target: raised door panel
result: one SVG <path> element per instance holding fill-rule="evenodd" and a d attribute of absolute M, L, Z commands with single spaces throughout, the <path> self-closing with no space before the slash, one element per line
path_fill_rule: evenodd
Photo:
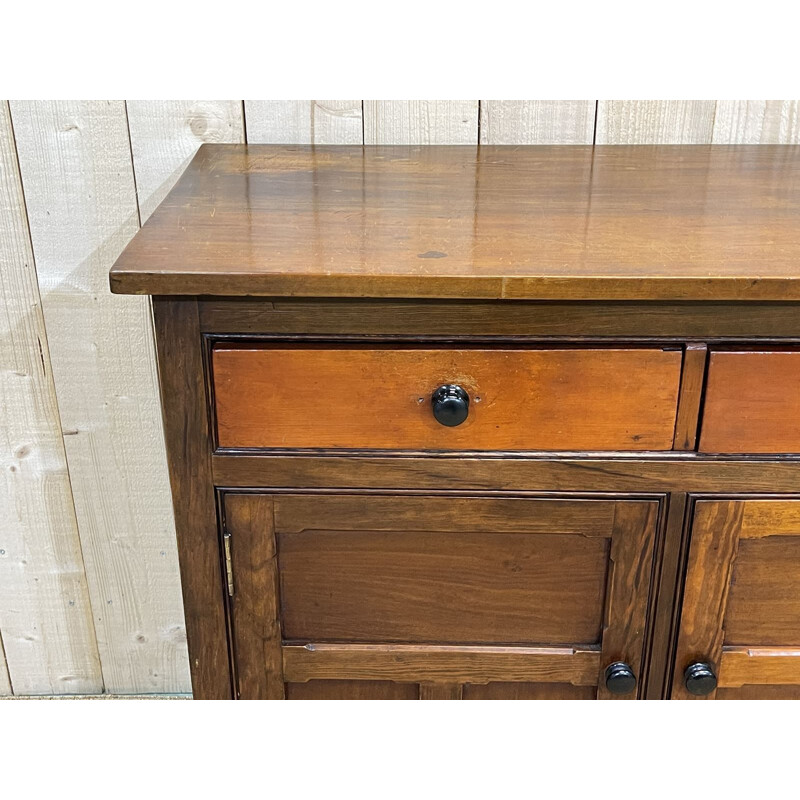
<path fill-rule="evenodd" d="M 367 697 L 445 699 L 637 697 L 641 676 L 658 500 L 599 500 L 352 494 L 227 494 L 225 498 L 225 533 L 232 560 L 231 621 L 240 697 L 277 698 Z M 627 662 L 639 682 L 617 696 L 605 684 L 605 667 L 614 662 Z"/>
<path fill-rule="evenodd" d="M 672 693 L 673 698 L 742 699 L 796 698 L 800 689 L 800 500 L 703 500 L 696 502 Z M 687 679 L 687 670 L 694 664 L 707 665 L 703 681 Z"/>

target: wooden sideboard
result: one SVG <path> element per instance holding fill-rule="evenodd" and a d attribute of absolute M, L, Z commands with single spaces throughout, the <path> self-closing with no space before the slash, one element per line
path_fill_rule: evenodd
<path fill-rule="evenodd" d="M 800 148 L 787 146 L 493 147 L 333 147 L 204 145 L 168 196 L 131 242 L 110 273 L 113 292 L 153 294 L 157 350 L 194 692 L 197 698 L 332 699 L 508 699 L 800 698 Z"/>

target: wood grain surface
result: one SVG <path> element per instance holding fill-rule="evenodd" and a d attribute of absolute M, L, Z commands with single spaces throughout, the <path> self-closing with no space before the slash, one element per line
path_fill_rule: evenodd
<path fill-rule="evenodd" d="M 0 364 L 0 451 L 3 465 L 0 481 L 0 507 L 3 517 L 0 539 L 0 632 L 0 661 L 0 695 L 11 694 L 12 688 L 19 695 L 89 693 L 104 691 L 71 486 L 50 359 L 46 329 L 7 102 L 0 103 Z"/>
<path fill-rule="evenodd" d="M 787 300 L 800 298 L 796 229 L 800 204 L 800 149 L 792 146 L 587 147 L 417 146 L 324 147 L 249 145 L 204 145 L 170 194 L 117 261 L 111 275 L 113 291 L 128 293 L 550 299 L 666 299 Z"/>
<path fill-rule="evenodd" d="M 65 514 L 76 515 L 105 691 L 112 693 L 184 692 L 188 688 L 187 651 L 176 552 L 159 402 L 150 303 L 145 299 L 113 297 L 107 290 L 108 268 L 138 229 L 138 210 L 125 107 L 121 101 L 13 101 L 11 107 L 55 388 L 72 491 Z M 90 653 L 95 644 L 75 644 Z"/>
<path fill-rule="evenodd" d="M 401 682 L 418 682 L 488 683 L 493 681 L 566 683 L 582 686 L 596 687 L 600 653 L 594 649 L 563 647 L 529 647 L 398 644 L 312 644 L 305 645 L 283 645 L 284 676 L 288 682 L 303 682 L 309 680 L 389 680 Z"/>
<path fill-rule="evenodd" d="M 671 450 L 673 443 L 682 354 L 674 349 L 442 349 L 362 347 L 254 347 L 222 345 L 213 352 L 218 442 L 222 448 L 294 448 L 301 447 L 470 450 Z M 432 414 L 431 395 L 442 384 L 459 384 L 470 394 L 468 419 L 456 428 L 439 424 Z"/>
<path fill-rule="evenodd" d="M 706 394 L 699 449 L 704 452 L 737 453 L 775 453 L 800 452 L 800 349 L 766 351 L 717 351 L 710 354 Z"/>
<path fill-rule="evenodd" d="M 690 694 L 684 686 L 684 672 L 687 666 L 696 662 L 709 663 L 718 676 L 724 640 L 724 618 L 738 542 L 739 528 L 745 503 L 734 501 L 717 501 L 703 500 L 696 504 L 692 527 L 691 542 L 686 575 L 671 697 L 681 699 L 714 699 L 714 692 L 701 697 Z"/>
<path fill-rule="evenodd" d="M 278 571 L 273 518 L 273 499 L 266 495 L 227 493 L 224 499 L 225 534 L 230 536 L 234 593 L 231 603 L 232 613 L 232 644 L 235 654 L 238 697 L 249 699 L 284 699 L 285 691 L 282 670 L 280 613 L 278 590 Z"/>

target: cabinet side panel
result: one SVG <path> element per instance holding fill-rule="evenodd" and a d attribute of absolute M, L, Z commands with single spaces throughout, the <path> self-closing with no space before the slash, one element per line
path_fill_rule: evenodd
<path fill-rule="evenodd" d="M 230 699 L 232 695 L 216 507 L 211 471 L 207 404 L 197 304 L 195 300 L 154 298 L 153 303 L 158 360 L 166 443 L 176 523 L 193 692 L 197 699 Z"/>

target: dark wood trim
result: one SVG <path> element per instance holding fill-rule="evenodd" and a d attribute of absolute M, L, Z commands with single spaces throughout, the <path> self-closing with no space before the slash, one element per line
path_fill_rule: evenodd
<path fill-rule="evenodd" d="M 682 672 L 688 664 L 697 661 L 709 663 L 719 676 L 724 636 L 723 625 L 732 572 L 738 548 L 740 530 L 745 504 L 740 500 L 705 500 L 694 504 L 691 541 L 680 615 L 680 623 L 671 695 L 671 699 L 715 699 L 716 690 L 701 697 L 690 694 L 684 685 Z"/>
<path fill-rule="evenodd" d="M 419 689 L 419 700 L 462 700 L 462 684 L 458 683 L 443 683 L 421 683 Z"/>
<path fill-rule="evenodd" d="M 175 517 L 193 692 L 197 699 L 229 699 L 233 696 L 226 624 L 217 510 L 211 469 L 206 390 L 197 304 L 195 299 L 153 297 L 153 306 L 161 396 L 166 445 Z"/>
<path fill-rule="evenodd" d="M 800 482 L 800 460 L 723 459 L 684 455 L 635 458 L 565 457 L 550 454 L 546 457 L 464 458 L 431 457 L 242 455 L 215 455 L 212 459 L 214 480 L 218 486 L 230 488 L 357 488 L 387 490 L 395 489 L 489 491 L 575 492 L 577 486 L 583 492 L 642 493 L 687 492 L 696 493 L 766 493 L 796 492 Z"/>
<path fill-rule="evenodd" d="M 798 338 L 798 305 L 790 302 L 682 302 L 502 301 L 444 301 L 329 299 L 267 297 L 258 299 L 230 297 L 202 299 L 200 303 L 201 329 L 204 333 L 250 335 L 264 334 L 344 337 L 349 336 L 391 337 L 406 336 L 452 339 L 487 336 L 560 338 L 566 340 L 582 337 L 612 337 L 631 340 L 652 337 L 675 339 L 731 339 Z"/>
<path fill-rule="evenodd" d="M 695 343 L 689 343 L 685 348 L 679 395 L 679 399 L 673 448 L 677 451 L 695 451 L 700 419 L 701 401 L 704 387 L 708 349 L 705 344 Z"/>
<path fill-rule="evenodd" d="M 667 497 L 666 523 L 656 557 L 656 569 L 653 582 L 654 606 L 653 610 L 646 684 L 641 697 L 648 699 L 664 699 L 668 693 L 668 683 L 671 673 L 679 607 L 680 581 L 685 562 L 686 536 L 687 532 L 686 515 L 688 500 L 686 492 L 674 492 Z"/>
<path fill-rule="evenodd" d="M 653 569 L 653 551 L 659 506 L 658 502 L 637 502 L 623 501 L 615 504 L 615 509 L 610 559 L 609 589 L 606 603 L 597 699 L 635 699 L 642 692 L 645 633 Z M 608 665 L 618 661 L 629 663 L 638 680 L 637 691 L 627 695 L 614 695 L 605 688 L 604 671 Z"/>
<path fill-rule="evenodd" d="M 237 670 L 237 697 L 243 699 L 284 699 L 285 693 L 282 670 L 279 583 L 274 518 L 274 503 L 271 495 L 227 493 L 225 497 L 225 531 L 230 537 L 234 593 L 231 603 L 232 611 L 232 642 Z"/>

